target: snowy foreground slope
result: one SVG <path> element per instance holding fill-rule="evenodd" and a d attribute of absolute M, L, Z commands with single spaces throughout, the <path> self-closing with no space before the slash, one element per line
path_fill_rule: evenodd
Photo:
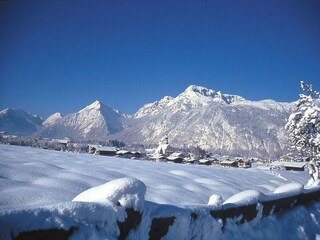
<path fill-rule="evenodd" d="M 257 190 L 267 195 L 272 194 L 279 186 L 290 183 L 296 183 L 305 184 L 309 178 L 306 172 L 290 172 L 284 171 L 274 172 L 255 169 L 229 169 L 213 167 L 164 163 L 156 163 L 145 161 L 123 159 L 83 154 L 78 154 L 4 145 L 0 145 L 0 239 L 10 239 L 11 234 L 24 230 L 42 229 L 58 227 L 67 229 L 74 224 L 81 227 L 74 239 L 116 239 L 118 232 L 116 221 L 126 218 L 124 211 L 111 202 L 97 203 L 70 202 L 80 193 L 92 187 L 121 178 L 132 178 L 139 179 L 146 187 L 145 204 L 135 205 L 144 210 L 146 215 L 159 210 L 159 204 L 167 204 L 171 206 L 164 206 L 161 214 L 165 215 L 169 212 L 177 212 L 179 221 L 170 230 L 166 239 L 201 239 L 314 239 L 320 236 L 320 205 L 315 203 L 307 208 L 298 206 L 293 210 L 279 216 L 272 216 L 240 225 L 231 222 L 226 225 L 222 232 L 218 221 L 213 221 L 211 217 L 200 219 L 196 225 L 185 218 L 183 209 L 191 206 L 200 208 L 206 206 L 211 195 L 218 194 L 225 200 L 244 190 Z M 144 222 L 138 232 L 128 235 L 132 239 L 145 239 L 144 230 L 151 226 Z"/>

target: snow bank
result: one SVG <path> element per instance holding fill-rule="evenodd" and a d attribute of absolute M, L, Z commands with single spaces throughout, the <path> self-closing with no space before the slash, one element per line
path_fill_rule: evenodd
<path fill-rule="evenodd" d="M 121 178 L 106 183 L 98 186 L 93 187 L 81 193 L 71 201 L 86 202 L 92 202 L 103 203 L 109 201 L 117 205 L 119 204 L 127 208 L 133 208 L 136 210 L 141 209 L 144 202 L 145 192 L 146 194 L 146 188 L 145 184 L 137 179 L 133 178 Z"/>
<path fill-rule="evenodd" d="M 246 190 L 232 196 L 225 201 L 224 204 L 224 205 L 228 204 L 237 205 L 248 205 L 257 203 L 260 199 L 262 195 L 259 191 L 255 190 Z"/>
<path fill-rule="evenodd" d="M 298 195 L 299 194 L 303 191 L 304 187 L 302 184 L 298 183 L 291 183 L 280 186 L 276 190 L 275 188 L 274 194 L 281 194 L 281 196 L 285 195 L 286 196 Z"/>

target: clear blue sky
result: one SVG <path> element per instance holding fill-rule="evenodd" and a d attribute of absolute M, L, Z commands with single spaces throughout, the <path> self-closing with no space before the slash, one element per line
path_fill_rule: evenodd
<path fill-rule="evenodd" d="M 234 0 L 166 0 L 162 1 L 144 0 L 86 0 L 33 0 L 5 1 L 1 0 L 0 8 L 0 110 L 8 107 L 19 108 L 44 117 L 58 111 L 64 114 L 75 112 L 97 99 L 110 106 L 126 113 L 133 113 L 146 103 L 161 99 L 165 95 L 176 96 L 191 84 L 200 85 L 227 93 L 240 95 L 251 100 L 273 99 L 279 101 L 293 101 L 298 98 L 300 80 L 307 80 L 320 90 L 320 0 L 254 0 L 250 1 Z"/>

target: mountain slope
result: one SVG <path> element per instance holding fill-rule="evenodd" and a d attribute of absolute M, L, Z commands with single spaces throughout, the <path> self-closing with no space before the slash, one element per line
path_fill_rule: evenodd
<path fill-rule="evenodd" d="M 0 113 L 0 131 L 2 131 L 15 135 L 30 135 L 36 132 L 40 128 L 42 124 L 42 120 L 39 116 L 35 116 L 22 110 L 8 108 L 3 110 Z"/>
<path fill-rule="evenodd" d="M 118 112 L 109 107 L 104 105 L 98 101 L 95 102 L 76 113 L 70 114 L 63 117 L 57 115 L 49 117 L 45 122 L 46 123 L 41 131 L 36 134 L 45 137 L 55 138 L 68 137 L 74 139 L 85 140 L 83 139 L 90 140 L 107 139 L 110 134 L 118 132 L 123 129 L 123 120 L 126 118 Z"/>
<path fill-rule="evenodd" d="M 173 146 L 181 147 L 196 146 L 222 154 L 241 155 L 271 157 L 276 157 L 285 152 L 285 129 L 284 131 L 285 119 L 288 117 L 292 104 L 286 103 L 280 103 L 270 100 L 266 100 L 257 102 L 249 101 L 239 96 L 224 94 L 203 87 L 195 86 L 190 86 L 185 91 L 175 98 L 167 98 L 165 103 L 157 110 L 149 114 L 150 104 L 146 105 L 139 110 L 136 115 L 135 122 L 131 128 L 125 129 L 120 138 L 124 141 L 141 141 L 148 144 L 152 143 L 156 143 L 166 134 L 169 136 L 170 142 Z M 147 112 L 148 114 L 140 115 Z"/>

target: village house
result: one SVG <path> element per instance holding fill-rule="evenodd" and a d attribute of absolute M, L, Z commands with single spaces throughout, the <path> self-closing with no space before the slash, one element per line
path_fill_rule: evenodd
<path fill-rule="evenodd" d="M 291 157 L 287 155 L 280 157 L 280 160 L 278 161 L 283 162 L 294 162 L 294 159 Z"/>
<path fill-rule="evenodd" d="M 179 157 L 168 157 L 167 160 L 175 163 L 182 163 L 184 159 Z"/>
<path fill-rule="evenodd" d="M 251 168 L 251 162 L 249 160 L 245 160 L 241 158 L 237 160 L 237 164 L 239 168 Z"/>
<path fill-rule="evenodd" d="M 225 167 L 238 167 L 238 165 L 237 161 L 228 159 L 227 159 L 225 160 L 224 160 L 220 162 L 220 166 Z"/>
<path fill-rule="evenodd" d="M 133 151 L 132 154 L 134 155 L 133 158 L 142 158 L 143 156 L 143 154 L 141 152 L 137 151 Z"/>
<path fill-rule="evenodd" d="M 200 159 L 199 161 L 199 165 L 207 165 L 207 166 L 212 164 L 211 160 L 207 159 Z"/>
<path fill-rule="evenodd" d="M 193 158 L 185 158 L 183 161 L 183 163 L 188 164 L 199 164 L 199 161 Z"/>
<path fill-rule="evenodd" d="M 185 155 L 181 152 L 175 152 L 173 153 L 169 156 L 167 157 L 168 161 L 171 161 L 177 163 L 182 163 L 185 157 Z"/>
<path fill-rule="evenodd" d="M 271 165 L 271 169 L 282 169 L 290 171 L 290 170 L 295 171 L 304 171 L 305 168 L 308 163 L 309 162 L 288 162 L 274 161 Z"/>
<path fill-rule="evenodd" d="M 117 148 L 115 147 L 104 146 L 98 145 L 88 145 L 88 152 L 91 154 L 107 156 L 115 156 L 117 152 Z"/>
<path fill-rule="evenodd" d="M 52 142 L 56 143 L 59 147 L 61 151 L 65 151 L 67 150 L 69 145 L 71 144 L 71 140 L 69 138 L 66 138 L 62 139 L 53 139 Z"/>
<path fill-rule="evenodd" d="M 219 166 L 220 164 L 220 160 L 216 158 L 212 159 L 211 163 L 212 161 L 212 165 L 214 165 Z"/>
<path fill-rule="evenodd" d="M 134 157 L 134 154 L 132 152 L 125 150 L 120 150 L 116 152 L 116 155 L 121 157 L 124 158 L 130 158 Z"/>
<path fill-rule="evenodd" d="M 150 159 L 155 161 L 158 162 L 166 162 L 168 160 L 167 157 L 166 157 L 162 154 L 154 154 L 150 156 Z"/>
<path fill-rule="evenodd" d="M 267 162 L 267 161 L 262 159 L 256 158 L 251 158 L 251 162 L 258 164 L 266 164 Z"/>
<path fill-rule="evenodd" d="M 127 150 L 118 150 L 116 153 L 117 156 L 124 158 L 128 158 L 132 159 L 137 158 L 141 158 L 142 156 L 143 155 L 139 152 L 134 152 L 136 151 L 132 152 Z"/>

